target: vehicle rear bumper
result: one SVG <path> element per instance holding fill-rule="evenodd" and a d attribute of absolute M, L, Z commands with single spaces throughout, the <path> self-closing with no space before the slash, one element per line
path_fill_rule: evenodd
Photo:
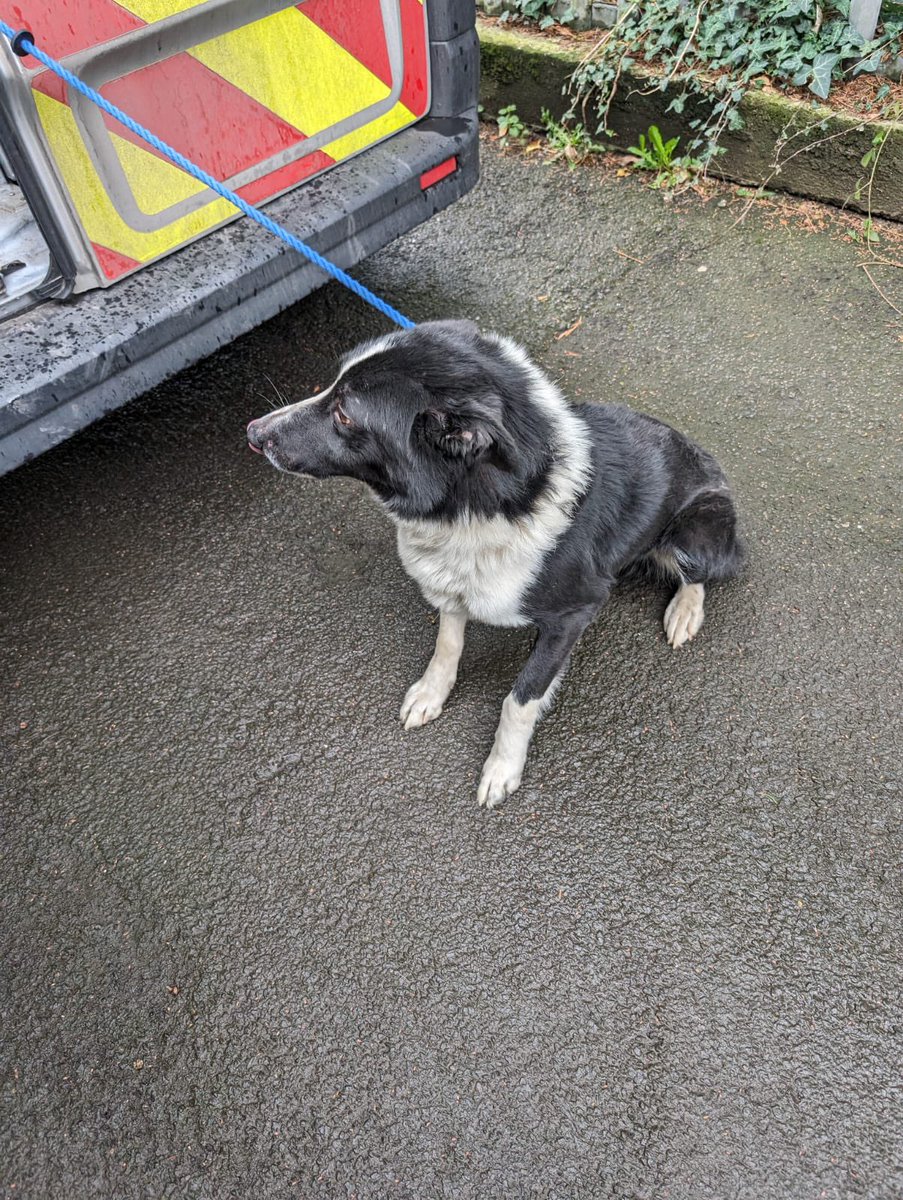
<path fill-rule="evenodd" d="M 325 282 L 322 272 L 258 226 L 247 220 L 232 223 L 108 289 L 83 294 L 68 302 L 45 303 L 5 322 L 0 329 L 0 475 L 24 462 L 289 306 Z M 266 206 L 267 213 L 340 267 L 349 268 L 469 191 L 478 179 L 478 124 L 475 106 L 454 117 L 431 116 Z M 420 176 L 453 155 L 458 159 L 458 169 L 424 191 Z M 403 311 L 403 297 L 386 297 Z M 407 313 L 414 321 L 430 314 Z"/>

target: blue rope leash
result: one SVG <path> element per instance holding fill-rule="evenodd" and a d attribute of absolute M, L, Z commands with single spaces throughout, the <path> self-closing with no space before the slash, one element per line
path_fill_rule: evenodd
<path fill-rule="evenodd" d="M 414 323 L 346 273 L 254 206 L 250 204 L 133 119 L 36 46 L 32 32 L 25 30 L 17 32 L 0 18 L 0 31 L 10 40 L 13 51 L 19 56 L 32 55 L 71 87 L 91 101 L 190 175 L 232 204 L 266 230 L 280 239 L 404 329 L 414 328 Z"/>

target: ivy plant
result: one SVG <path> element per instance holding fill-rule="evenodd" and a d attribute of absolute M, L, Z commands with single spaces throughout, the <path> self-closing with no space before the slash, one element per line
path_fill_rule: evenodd
<path fill-rule="evenodd" d="M 515 16 L 530 22 L 536 22 L 541 29 L 546 29 L 555 24 L 568 25 L 574 18 L 574 13 L 570 7 L 553 15 L 557 0 L 509 0 L 500 17 L 503 22 L 511 20 Z"/>
<path fill-rule="evenodd" d="M 745 93 L 769 80 L 779 86 L 806 86 L 818 99 L 827 99 L 833 82 L 878 67 L 882 60 L 903 53 L 903 17 L 886 18 L 874 40 L 866 41 L 849 23 L 850 0 L 763 0 L 759 3 L 743 3 L 738 0 L 639 0 L 623 9 L 616 25 L 602 36 L 595 50 L 574 75 L 573 88 L 577 101 L 592 98 L 598 117 L 597 134 L 611 136 L 607 117 L 626 72 L 636 64 L 645 64 L 649 88 L 674 92 L 667 110 L 685 114 L 691 134 L 688 150 L 705 168 L 722 149 L 719 143 L 723 131 L 743 128 L 739 105 Z"/>

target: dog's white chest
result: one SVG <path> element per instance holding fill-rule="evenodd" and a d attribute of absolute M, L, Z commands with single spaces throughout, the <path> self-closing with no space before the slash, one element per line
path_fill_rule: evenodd
<path fill-rule="evenodd" d="M 561 531 L 534 519 L 512 522 L 500 517 L 448 523 L 398 522 L 398 549 L 403 566 L 419 585 L 428 602 L 440 608 L 450 608 L 465 612 L 469 617 L 492 625 L 515 626 L 529 623 L 521 611 L 521 602 L 527 589 L 540 570 L 542 559 Z"/>

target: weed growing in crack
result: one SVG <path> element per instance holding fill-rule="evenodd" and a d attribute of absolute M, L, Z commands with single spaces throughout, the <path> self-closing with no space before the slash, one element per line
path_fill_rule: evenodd
<path fill-rule="evenodd" d="M 689 156 L 676 156 L 675 152 L 680 140 L 677 136 L 664 141 L 657 125 L 649 126 L 648 136 L 640 133 L 637 145 L 629 147 L 626 152 L 634 157 L 634 169 L 653 173 L 652 187 L 675 191 L 681 190 L 696 180 L 704 168 L 700 159 Z"/>

